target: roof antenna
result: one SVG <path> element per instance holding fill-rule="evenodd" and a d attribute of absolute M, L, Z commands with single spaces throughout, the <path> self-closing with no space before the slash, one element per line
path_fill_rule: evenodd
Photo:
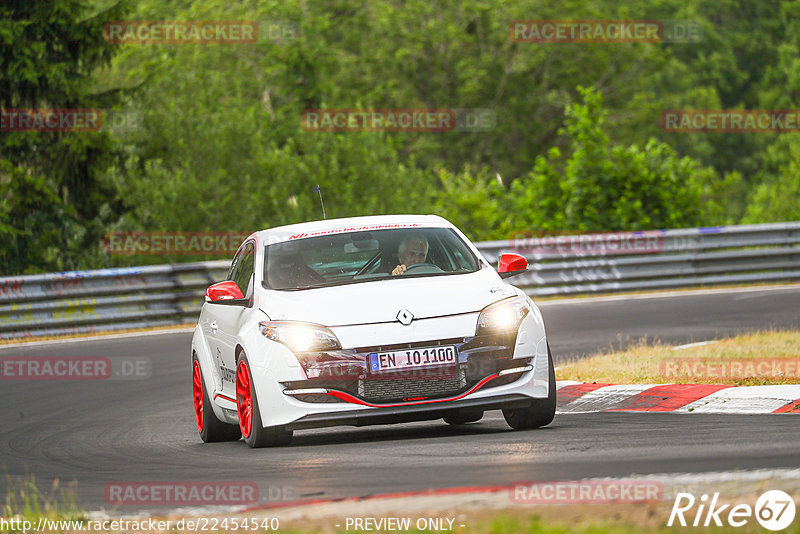
<path fill-rule="evenodd" d="M 326 217 L 324 203 L 321 191 L 321 187 L 318 183 L 315 187 L 312 187 L 312 191 L 318 193 L 319 195 L 321 205 L 322 209 L 323 218 L 325 221 Z"/>

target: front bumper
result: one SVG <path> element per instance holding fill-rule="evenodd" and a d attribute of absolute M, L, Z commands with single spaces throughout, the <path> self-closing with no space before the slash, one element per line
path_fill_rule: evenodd
<path fill-rule="evenodd" d="M 360 426 L 388 424 L 440 419 L 459 409 L 470 409 L 493 410 L 515 408 L 528 408 L 531 404 L 533 398 L 520 394 L 507 394 L 494 397 L 470 399 L 464 399 L 434 404 L 417 404 L 405 406 L 385 407 L 378 410 L 352 410 L 329 413 L 319 413 L 309 414 L 287 425 L 286 430 L 299 430 L 343 425 L 352 426 Z"/>
<path fill-rule="evenodd" d="M 539 313 L 527 315 L 516 335 L 504 340 L 477 339 L 475 335 L 459 338 L 435 336 L 439 328 L 422 328 L 425 324 L 418 324 L 413 336 L 404 343 L 348 349 L 298 358 L 290 356 L 298 364 L 294 376 L 278 378 L 267 365 L 253 365 L 253 382 L 256 387 L 262 420 L 265 426 L 279 425 L 288 428 L 311 428 L 338 425 L 381 424 L 414 420 L 436 419 L 458 407 L 481 406 L 486 410 L 514 407 L 506 403 L 545 398 L 549 395 L 548 358 L 544 329 Z M 401 345 L 418 347 L 455 343 L 459 349 L 459 372 L 463 381 L 438 390 L 404 395 L 402 391 L 380 388 L 364 388 L 364 381 L 370 379 L 366 357 L 368 353 L 394 349 Z M 312 390 L 305 395 L 286 395 L 286 390 Z M 462 331 L 474 323 L 474 317 L 462 324 Z M 400 342 L 401 335 L 387 335 Z M 499 374 L 516 369 L 513 373 Z"/>
<path fill-rule="evenodd" d="M 531 370 L 531 358 L 513 358 L 517 336 L 516 332 L 366 347 L 318 353 L 307 353 L 301 357 L 301 365 L 309 379 L 284 382 L 284 393 L 306 403 L 331 403 L 344 402 L 372 407 L 383 407 L 416 402 L 460 398 L 483 388 L 490 388 L 514 382 L 524 373 Z M 459 361 L 454 365 L 379 372 L 372 372 L 367 364 L 369 354 L 394 350 L 404 351 L 441 346 L 456 346 Z"/>

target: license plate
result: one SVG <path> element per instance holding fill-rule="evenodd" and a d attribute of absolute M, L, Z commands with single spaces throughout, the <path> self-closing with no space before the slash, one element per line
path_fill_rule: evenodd
<path fill-rule="evenodd" d="M 370 372 L 376 372 L 438 366 L 456 365 L 457 361 L 457 350 L 455 346 L 439 346 L 433 347 L 388 351 L 369 354 Z"/>

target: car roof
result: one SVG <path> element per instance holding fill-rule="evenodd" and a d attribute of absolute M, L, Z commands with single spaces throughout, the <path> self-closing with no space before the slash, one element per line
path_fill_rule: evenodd
<path fill-rule="evenodd" d="M 295 239 L 357 231 L 364 231 L 397 228 L 432 227 L 454 227 L 451 223 L 442 217 L 434 215 L 379 215 L 311 221 L 267 229 L 255 233 L 250 236 L 255 237 L 258 243 L 270 244 Z"/>

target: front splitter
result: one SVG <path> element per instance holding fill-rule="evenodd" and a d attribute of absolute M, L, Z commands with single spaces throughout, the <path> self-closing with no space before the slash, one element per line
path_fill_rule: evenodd
<path fill-rule="evenodd" d="M 420 404 L 405 406 L 397 406 L 364 410 L 353 410 L 324 413 L 309 414 L 285 426 L 286 430 L 298 430 L 336 426 L 361 426 L 387 424 L 438 419 L 457 409 L 470 408 L 486 410 L 492 410 L 529 407 L 534 399 L 520 394 L 509 394 L 489 398 L 471 399 L 465 399 L 434 404 Z"/>

